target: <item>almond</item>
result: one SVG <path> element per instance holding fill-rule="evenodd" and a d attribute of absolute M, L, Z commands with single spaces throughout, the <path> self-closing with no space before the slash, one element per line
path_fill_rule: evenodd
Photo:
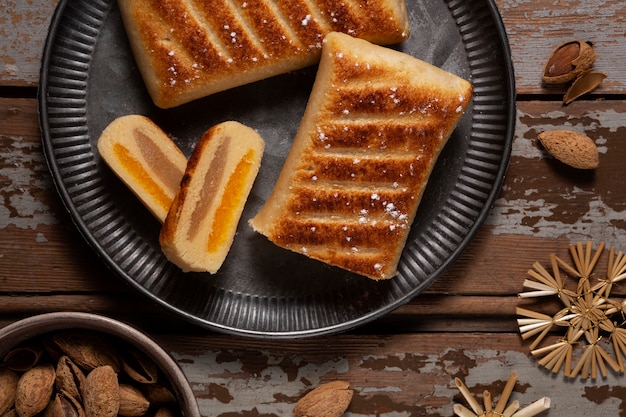
<path fill-rule="evenodd" d="M 124 384 L 120 384 L 119 391 L 119 406 L 118 415 L 125 417 L 138 417 L 144 415 L 147 411 L 150 405 L 148 400 L 140 390 L 132 386 Z"/>
<path fill-rule="evenodd" d="M 50 401 L 41 417 L 85 417 L 84 411 L 80 402 L 71 396 L 60 393 L 56 393 Z"/>
<path fill-rule="evenodd" d="M 579 40 L 573 40 L 561 44 L 553 51 L 544 68 L 542 77 L 545 83 L 550 84 L 559 84 L 569 82 L 575 79 L 582 73 L 592 67 L 597 55 L 590 43 Z"/>
<path fill-rule="evenodd" d="M 148 400 L 151 404 L 162 405 L 175 404 L 177 400 L 174 394 L 167 388 L 161 385 L 157 384 L 145 384 L 142 389 Z"/>
<path fill-rule="evenodd" d="M 567 130 L 552 130 L 539 133 L 538 138 L 548 153 L 560 161 L 572 167 L 579 169 L 594 169 L 598 167 L 599 163 L 599 154 L 596 146 L 593 140 L 587 136 L 579 133 Z"/>
<path fill-rule="evenodd" d="M 38 365 L 30 369 L 21 376 L 18 382 L 15 403 L 15 409 L 19 417 L 32 417 L 45 409 L 52 395 L 55 381 L 55 369 L 51 364 Z"/>
<path fill-rule="evenodd" d="M 293 411 L 294 417 L 339 417 L 343 415 L 347 409 L 351 401 L 354 391 L 349 389 L 349 383 L 344 381 L 334 381 L 322 385 L 307 394 L 298 401 Z"/>
<path fill-rule="evenodd" d="M 81 394 L 85 381 L 85 376 L 81 369 L 67 356 L 62 356 L 57 363 L 56 372 L 56 382 L 55 384 L 58 392 L 63 392 L 79 400 L 83 399 Z"/>
<path fill-rule="evenodd" d="M 172 409 L 167 407 L 162 407 L 158 408 L 154 415 L 156 417 L 176 417 L 176 415 Z"/>
<path fill-rule="evenodd" d="M 107 365 L 94 368 L 86 377 L 83 392 L 83 403 L 86 417 L 116 417 L 119 409 L 120 398 L 118 378 L 116 373 L 112 367 Z"/>
<path fill-rule="evenodd" d="M 16 395 L 19 377 L 14 371 L 5 368 L 5 369 L 0 368 L 0 416 L 2 416 L 9 410 L 14 406 L 15 397 Z"/>
<path fill-rule="evenodd" d="M 149 384 L 156 383 L 158 378 L 158 372 L 156 363 L 143 352 L 133 347 L 130 346 L 122 351 L 122 368 L 131 379 L 143 384 Z"/>
<path fill-rule="evenodd" d="M 58 349 L 71 358 L 74 363 L 86 371 L 90 371 L 99 366 L 108 365 L 112 367 L 115 372 L 119 372 L 121 368 L 119 356 L 112 341 L 104 335 L 96 332 L 71 330 L 57 332 L 53 337 L 53 341 Z"/>

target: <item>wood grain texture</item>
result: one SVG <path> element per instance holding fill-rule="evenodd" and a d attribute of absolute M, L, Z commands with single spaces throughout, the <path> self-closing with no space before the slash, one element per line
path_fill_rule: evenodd
<path fill-rule="evenodd" d="M 576 39 L 592 42 L 598 55 L 594 68 L 607 74 L 607 78 L 593 94 L 623 94 L 626 87 L 626 74 L 623 70 L 626 66 L 626 53 L 622 46 L 626 30 L 626 4 L 620 0 L 600 0 L 591 2 L 583 0 L 546 2 L 539 0 L 522 1 L 514 0 L 495 0 L 503 20 L 509 40 L 514 64 L 518 92 L 522 94 L 544 94 L 548 93 L 563 94 L 566 88 L 561 86 L 547 88 L 542 84 L 541 75 L 546 62 L 554 48 L 563 42 Z"/>
<path fill-rule="evenodd" d="M 547 264 L 550 252 L 568 259 L 567 245 L 582 240 L 602 241 L 626 251 L 626 71 L 626 3 L 620 0 L 568 1 L 496 0 L 510 41 L 518 94 L 515 140 L 505 182 L 485 223 L 460 257 L 427 291 L 388 315 L 346 334 L 285 342 L 241 338 L 215 334 L 177 318 L 112 274 L 80 235 L 57 194 L 43 154 L 33 89 L 38 83 L 39 62 L 48 26 L 58 0 L 26 1 L 0 0 L 0 257 L 0 327 L 31 315 L 60 310 L 95 312 L 125 321 L 149 333 L 175 358 L 191 382 L 203 416 L 288 416 L 298 398 L 319 384 L 339 378 L 349 380 L 356 393 L 346 416 L 452 416 L 454 403 L 465 403 L 454 386 L 454 377 L 461 377 L 479 400 L 486 388 L 497 398 L 512 370 L 520 372 L 512 398 L 526 405 L 546 395 L 552 399 L 552 409 L 541 416 L 590 415 L 626 416 L 626 391 L 622 374 L 594 380 L 570 380 L 547 372 L 528 354 L 529 344 L 518 335 L 515 309 L 518 305 L 549 313 L 561 308 L 555 300 L 519 300 L 528 271 L 536 260 Z M 609 76 L 595 93 L 564 107 L 559 100 L 565 87 L 546 88 L 539 79 L 545 62 L 555 45 L 572 38 L 592 41 L 598 53 L 596 68 Z M 548 156 L 535 139 L 540 131 L 562 127 L 589 135 L 600 150 L 600 167 L 593 171 L 572 171 Z M 626 297 L 626 284 L 622 283 L 613 292 L 617 300 Z"/>
<path fill-rule="evenodd" d="M 346 415 L 397 416 L 453 416 L 453 403 L 467 404 L 454 385 L 454 378 L 459 377 L 465 382 L 473 396 L 481 402 L 486 388 L 497 401 L 512 370 L 517 370 L 519 377 L 511 398 L 525 406 L 545 396 L 552 397 L 552 409 L 541 416 L 594 415 L 624 415 L 626 405 L 619 375 L 612 375 L 598 384 L 588 381 L 569 382 L 543 372 L 527 355 L 526 348 L 517 336 L 488 333 L 451 335 L 434 333 L 423 333 L 415 335 L 373 336 L 345 335 L 284 343 L 263 341 L 259 342 L 210 336 L 176 338 L 162 335 L 157 338 L 175 357 L 193 386 L 202 414 L 216 416 L 288 416 L 298 398 L 319 384 L 338 379 L 348 380 L 356 393 Z"/>
<path fill-rule="evenodd" d="M 58 0 L 43 0 L 33 1 L 11 0 L 0 0 L 0 53 L 0 86 L 34 86 L 38 84 L 41 53 L 43 49 L 49 25 Z"/>
<path fill-rule="evenodd" d="M 541 83 L 541 72 L 552 50 L 561 42 L 576 39 L 592 42 L 599 53 L 595 68 L 609 76 L 595 93 L 602 94 L 623 94 L 626 88 L 626 53 L 621 45 L 626 34 L 626 6 L 622 0 L 596 0 L 592 2 L 583 0 L 546 2 L 542 0 L 495 0 L 503 20 L 511 48 L 518 92 L 522 94 L 562 94 L 566 90 L 563 86 L 548 88 Z M 7 11 L 0 19 L 0 86 L 35 86 L 38 81 L 41 52 L 45 41 L 46 31 L 58 0 L 28 1 L 2 0 L 2 9 Z"/>

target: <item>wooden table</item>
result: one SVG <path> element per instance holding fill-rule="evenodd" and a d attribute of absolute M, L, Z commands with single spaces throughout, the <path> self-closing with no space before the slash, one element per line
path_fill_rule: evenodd
<path fill-rule="evenodd" d="M 462 378 L 478 398 L 487 387 L 497 399 L 511 371 L 518 370 L 519 380 L 512 397 L 525 406 L 545 395 L 552 399 L 552 408 L 542 416 L 626 415 L 626 385 L 622 375 L 611 372 L 606 378 L 570 379 L 547 372 L 529 353 L 529 342 L 521 339 L 516 322 L 516 307 L 530 303 L 518 298 L 528 270 L 536 260 L 546 264 L 552 252 L 568 260 L 568 245 L 580 241 L 604 242 L 626 251 L 626 8 L 622 0 L 546 1 L 496 0 L 510 40 L 517 85 L 517 125 L 510 164 L 504 185 L 487 221 L 459 260 L 422 295 L 385 317 L 346 334 L 289 341 L 258 340 L 212 333 L 184 322 L 139 295 L 104 267 L 73 225 L 53 185 L 42 151 L 36 100 L 40 56 L 56 1 L 22 2 L 2 0 L 0 19 L 0 172 L 2 204 L 0 208 L 0 326 L 34 314 L 64 310 L 95 312 L 123 320 L 147 331 L 175 357 L 193 385 L 203 416 L 288 416 L 298 398 L 315 385 L 335 379 L 347 379 L 357 392 L 347 415 L 395 416 L 424 415 L 453 416 L 453 403 L 464 403 L 454 384 L 454 377 Z M 592 41 L 599 55 L 595 67 L 609 76 L 595 92 L 565 107 L 560 101 L 565 88 L 548 88 L 541 84 L 541 70 L 553 47 L 572 38 Z M 536 143 L 537 132 L 552 128 L 569 128 L 593 137 L 600 150 L 600 167 L 592 172 L 576 172 L 552 160 Z M 626 293 L 617 286 L 615 297 Z M 543 304 L 529 302 L 540 310 Z"/>

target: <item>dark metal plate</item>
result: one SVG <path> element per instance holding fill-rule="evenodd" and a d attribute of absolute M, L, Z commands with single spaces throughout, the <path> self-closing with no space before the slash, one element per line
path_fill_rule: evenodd
<path fill-rule="evenodd" d="M 303 337 L 345 331 L 390 312 L 423 291 L 454 262 L 482 224 L 498 192 L 508 164 L 515 121 L 515 94 L 513 72 L 506 35 L 493 0 L 408 0 L 412 34 L 409 40 L 396 48 L 470 80 L 475 88 L 473 102 L 437 162 L 399 265 L 399 275 L 390 281 L 374 282 L 278 248 L 248 227 L 247 223 L 268 197 L 299 125 L 315 76 L 315 67 L 289 73 L 208 97 L 173 109 L 161 110 L 152 104 L 133 59 L 115 0 L 61 0 L 52 23 L 42 62 L 39 102 L 45 152 L 56 186 L 75 224 L 106 265 L 145 295 L 196 324 L 222 332 L 269 338 Z M 217 122 L 235 119 L 258 130 L 266 142 L 266 153 L 228 258 L 218 274 L 184 274 L 164 258 L 157 243 L 160 225 L 104 164 L 97 152 L 96 142 L 103 129 L 116 117 L 128 114 L 144 114 L 169 133 L 188 156 L 202 133 Z"/>

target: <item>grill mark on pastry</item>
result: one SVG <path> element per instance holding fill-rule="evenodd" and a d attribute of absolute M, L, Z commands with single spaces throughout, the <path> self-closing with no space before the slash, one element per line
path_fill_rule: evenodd
<path fill-rule="evenodd" d="M 317 1 L 307 0 L 302 0 L 302 3 L 306 4 L 307 8 L 309 12 L 304 18 L 301 23 L 303 26 L 307 26 L 313 21 L 316 25 L 320 27 L 323 33 L 327 33 L 331 31 L 333 26 L 331 21 L 318 6 Z"/>
<path fill-rule="evenodd" d="M 400 188 L 404 182 L 417 180 L 421 175 L 421 170 L 427 169 L 426 157 L 403 154 L 399 155 L 387 154 L 374 157 L 365 153 L 356 156 L 348 154 L 342 155 L 335 154 L 331 155 L 314 153 L 307 155 L 307 162 L 297 168 L 293 180 L 312 185 L 317 184 L 321 187 L 327 182 L 343 182 L 351 184 L 365 183 L 375 185 L 381 183 L 387 184 L 392 188 Z"/>
<path fill-rule="evenodd" d="M 234 0 L 225 0 L 225 4 L 227 4 L 230 11 L 233 15 L 233 20 L 238 23 L 243 31 L 242 34 L 236 34 L 236 37 L 231 39 L 231 43 L 236 43 L 239 38 L 244 38 L 248 42 L 254 45 L 257 50 L 261 52 L 261 56 L 246 57 L 256 62 L 261 58 L 268 56 L 268 52 L 260 39 L 258 32 L 251 23 L 243 11 L 244 8 L 247 8 L 247 4 L 244 6 L 235 4 Z"/>
<path fill-rule="evenodd" d="M 381 114 L 393 117 L 412 115 L 427 118 L 434 114 L 443 118 L 452 104 L 436 98 L 417 101 L 415 92 L 399 87 L 375 89 L 370 86 L 364 86 L 360 89 L 338 88 L 335 92 L 333 101 L 328 104 L 328 110 L 332 113 L 348 116 L 354 113 L 361 114 L 373 113 L 380 116 Z"/>
<path fill-rule="evenodd" d="M 193 30 L 204 35 L 208 41 L 198 44 L 196 47 L 193 43 L 188 46 L 185 41 L 181 40 L 183 47 L 194 48 L 196 52 L 193 57 L 202 57 L 201 50 L 197 50 L 198 46 L 211 46 L 216 52 L 219 59 L 216 61 L 226 63 L 233 58 L 230 53 L 229 49 L 225 45 L 223 41 L 216 33 L 215 27 L 206 18 L 206 14 L 202 3 L 199 3 L 193 0 L 178 0 L 194 18 L 195 27 Z M 211 61 L 205 64 L 211 65 Z"/>
<path fill-rule="evenodd" d="M 288 207 L 294 212 L 305 215 L 313 213 L 329 213 L 351 217 L 375 216 L 380 219 L 401 221 L 405 218 L 402 216 L 410 210 L 413 199 L 402 195 L 412 188 L 402 187 L 395 188 L 386 186 L 369 187 L 365 184 L 356 187 L 350 184 L 328 184 L 328 188 L 308 187 L 297 187 L 297 196 L 289 200 Z"/>
<path fill-rule="evenodd" d="M 286 20 L 305 50 L 321 50 L 322 41 L 325 36 L 323 35 L 329 31 L 324 29 L 323 22 L 316 15 L 315 11 L 312 7 L 310 1 L 306 0 L 281 0 L 275 2 L 276 6 Z"/>
<path fill-rule="evenodd" d="M 296 55 L 303 46 L 293 30 L 274 2 L 266 0 L 245 0 L 246 7 L 240 6 L 240 13 L 245 16 L 249 23 L 250 28 L 254 28 L 262 44 L 267 57 L 275 57 Z"/>
<path fill-rule="evenodd" d="M 149 12 L 137 8 L 137 13 L 144 13 L 135 17 L 134 22 L 146 40 L 152 56 L 151 62 L 155 72 L 164 85 L 178 89 L 178 82 L 189 84 L 194 80 L 202 77 L 201 71 L 212 70 L 225 66 L 229 57 L 224 55 L 224 49 L 198 19 L 197 14 L 191 5 L 182 1 L 160 0 L 146 0 L 146 7 L 149 7 Z"/>
<path fill-rule="evenodd" d="M 277 226 L 278 234 L 285 236 L 285 242 L 292 242 L 292 247 L 298 247 L 311 253 L 311 246 L 327 244 L 348 247 L 351 252 L 392 250 L 381 243 L 381 239 L 396 242 L 397 234 L 405 233 L 419 192 L 415 185 L 421 183 L 428 173 L 431 157 L 438 147 L 437 134 L 432 140 L 433 132 L 439 132 L 437 121 L 420 113 L 398 120 L 397 116 L 388 116 L 384 111 L 373 119 L 353 114 L 349 123 L 344 119 L 332 120 L 318 129 L 317 135 L 310 136 L 311 146 L 302 160 L 307 162 L 296 168 L 291 196 L 287 202 L 287 211 L 297 215 L 281 219 Z M 391 117 L 395 120 L 390 127 L 386 124 Z M 371 274 L 375 265 L 369 264 Z"/>
<path fill-rule="evenodd" d="M 370 222 L 366 224 L 341 218 L 334 219 L 315 217 L 304 219 L 287 218 L 282 221 L 277 231 L 278 240 L 287 243 L 289 247 L 296 247 L 306 250 L 318 245 L 327 245 L 327 248 L 343 248 L 352 253 L 363 252 L 373 252 L 384 253 L 396 245 L 387 243 L 404 232 L 401 227 L 394 227 L 393 223 L 380 221 L 376 222 Z"/>
<path fill-rule="evenodd" d="M 398 29 L 397 17 L 390 10 L 383 8 L 378 2 L 368 1 L 364 8 L 364 2 L 360 0 L 346 0 L 341 4 L 345 3 L 350 12 L 353 16 L 353 22 L 356 32 L 352 36 L 367 38 L 365 39 L 376 40 L 381 37 L 375 34 L 380 33 L 381 29 L 385 33 L 398 33 L 398 36 L 405 36 Z M 334 28 L 334 30 L 346 33 L 350 29 L 343 24 Z M 323 3 L 331 6 L 337 3 L 333 0 L 322 0 Z M 382 19 L 383 15 L 388 19 Z"/>
<path fill-rule="evenodd" d="M 358 22 L 358 17 L 349 1 L 323 0 L 319 0 L 317 1 L 320 13 L 327 21 L 329 25 L 329 30 L 341 31 L 354 36 L 358 36 L 360 24 Z"/>
<path fill-rule="evenodd" d="M 350 119 L 331 120 L 317 128 L 316 132 L 311 138 L 312 146 L 320 151 L 341 153 L 344 148 L 349 152 L 359 149 L 365 149 L 369 152 L 376 150 L 391 152 L 402 152 L 412 148 L 423 148 L 424 144 L 429 142 L 425 138 L 433 138 L 441 129 L 435 119 L 416 120 L 415 116 L 411 118 L 412 123 L 406 123 L 410 120 L 380 118 L 373 115 L 364 122 L 361 116 Z M 421 142 L 416 140 L 416 136 L 423 138 Z"/>
<path fill-rule="evenodd" d="M 207 25 L 206 30 L 212 33 L 221 47 L 221 51 L 227 58 L 227 62 L 235 61 L 240 65 L 252 62 L 253 58 L 257 59 L 264 54 L 242 24 L 242 21 L 228 0 L 215 0 L 207 4 L 197 0 L 186 0 L 191 4 L 193 4 L 198 15 L 197 20 Z"/>

